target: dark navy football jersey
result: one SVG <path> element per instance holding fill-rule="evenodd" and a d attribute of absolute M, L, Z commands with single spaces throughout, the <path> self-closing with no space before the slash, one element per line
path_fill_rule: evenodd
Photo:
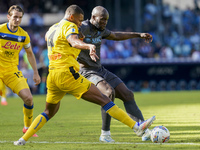
<path fill-rule="evenodd" d="M 94 44 L 96 47 L 96 54 L 97 54 L 99 58 L 96 62 L 91 59 L 89 54 L 89 50 L 82 50 L 79 55 L 77 59 L 79 63 L 81 63 L 89 67 L 99 67 L 101 66 L 100 59 L 100 51 L 102 39 L 103 39 L 109 36 L 111 32 L 111 31 L 107 29 L 101 30 L 103 31 L 98 30 L 95 26 L 90 23 L 89 20 L 86 20 L 82 22 L 82 26 L 80 28 L 80 32 L 82 32 L 85 37 L 83 40 L 85 43 Z"/>

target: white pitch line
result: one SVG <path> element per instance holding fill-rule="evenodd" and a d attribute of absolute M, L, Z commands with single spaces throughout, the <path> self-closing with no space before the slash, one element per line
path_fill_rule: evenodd
<path fill-rule="evenodd" d="M 121 145 L 130 144 L 128 145 L 132 144 L 131 145 L 135 144 L 138 145 L 136 144 L 141 145 L 189 145 L 200 146 L 200 143 L 139 143 L 123 142 L 108 143 L 94 142 L 73 142 L 59 141 L 55 142 L 41 141 L 32 141 L 30 142 L 30 141 L 26 143 L 33 143 L 44 144 L 42 143 L 49 144 L 117 144 L 115 145 L 119 144 Z M 0 141 L 0 143 L 12 143 L 15 141 Z"/>

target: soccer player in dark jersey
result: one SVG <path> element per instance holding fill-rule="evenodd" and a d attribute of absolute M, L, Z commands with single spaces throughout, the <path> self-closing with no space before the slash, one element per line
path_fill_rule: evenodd
<path fill-rule="evenodd" d="M 99 58 L 96 62 L 91 59 L 88 51 L 82 50 L 77 59 L 80 65 L 80 73 L 92 82 L 98 87 L 100 91 L 114 101 L 115 97 L 121 99 L 124 103 L 125 108 L 130 117 L 137 121 L 145 121 L 142 114 L 135 101 L 134 96 L 132 91 L 128 89 L 121 79 L 114 74 L 109 71 L 102 66 Z M 115 40 L 119 41 L 120 40 L 124 40 L 134 38 L 140 38 L 145 39 L 146 42 L 152 42 L 152 35 L 147 33 L 127 32 L 116 32 L 108 30 L 106 27 L 109 17 L 109 13 L 105 8 L 101 6 L 96 6 L 92 11 L 92 15 L 90 20 L 83 21 L 81 26 L 80 31 L 84 37 L 83 41 L 87 43 L 94 44 L 96 47 L 96 53 L 100 59 L 100 53 L 101 43 L 102 39 Z M 101 135 L 99 140 L 102 142 L 114 142 L 110 135 L 110 123 L 111 117 L 101 108 L 102 114 L 102 126 Z M 142 139 L 144 140 L 150 140 L 150 133 L 148 129 Z"/>
<path fill-rule="evenodd" d="M 33 79 L 37 86 L 40 82 L 40 77 L 37 69 L 35 57 L 32 51 L 31 45 L 30 42 L 30 38 L 27 32 L 25 31 L 19 26 L 22 20 L 22 18 L 24 14 L 24 12 L 21 7 L 17 5 L 14 5 L 9 8 L 7 17 L 8 19 L 8 23 L 6 23 L 0 24 L 0 80 L 15 93 L 24 101 L 23 114 L 24 112 L 24 124 L 23 133 L 25 133 L 31 124 L 32 123 L 33 115 L 33 100 L 32 95 L 26 80 L 23 75 L 21 71 L 18 70 L 19 56 L 19 52 L 24 48 L 28 58 L 28 60 L 34 72 Z M 33 136 L 37 137 L 36 133 Z"/>
<path fill-rule="evenodd" d="M 43 127 L 45 123 L 55 115 L 59 109 L 61 99 L 67 94 L 65 93 L 71 94 L 78 99 L 82 98 L 88 101 L 102 106 L 105 111 L 114 118 L 120 121 L 130 127 L 139 136 L 143 135 L 144 131 L 152 124 L 155 119 L 155 116 L 141 123 L 135 121 L 128 116 L 123 110 L 118 107 L 106 96 L 102 94 L 94 84 L 79 73 L 79 65 L 76 59 L 82 49 L 90 52 L 90 57 L 94 62 L 98 57 L 96 54 L 95 45 L 91 44 L 87 44 L 82 41 L 78 38 L 79 31 L 78 30 L 82 22 L 84 17 L 84 13 L 80 7 L 76 5 L 72 5 L 67 8 L 64 18 L 60 22 L 55 24 L 50 27 L 46 34 L 45 38 L 47 42 L 48 49 L 49 65 L 49 72 L 47 80 L 47 88 L 46 107 L 43 113 L 39 114 L 35 119 L 28 130 L 19 140 L 14 142 L 14 145 L 25 145 L 26 141 L 34 134 Z"/>

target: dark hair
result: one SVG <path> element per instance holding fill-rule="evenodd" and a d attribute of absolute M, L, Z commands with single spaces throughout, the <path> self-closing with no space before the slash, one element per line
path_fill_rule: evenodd
<path fill-rule="evenodd" d="M 11 17 L 12 13 L 12 11 L 15 10 L 19 12 L 23 12 L 22 13 L 24 16 L 24 12 L 22 8 L 18 5 L 13 5 L 9 8 L 8 13 Z"/>
<path fill-rule="evenodd" d="M 75 5 L 70 5 L 66 10 L 66 12 L 65 13 L 73 15 L 71 14 L 83 14 L 84 16 L 84 12 L 83 11 L 79 6 Z"/>

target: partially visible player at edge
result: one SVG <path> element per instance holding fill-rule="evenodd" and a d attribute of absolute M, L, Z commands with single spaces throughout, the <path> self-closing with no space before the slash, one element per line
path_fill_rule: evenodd
<path fill-rule="evenodd" d="M 1 105 L 5 106 L 9 104 L 8 103 L 6 99 L 7 95 L 7 90 L 5 85 L 1 79 L 0 81 L 0 91 L 1 101 Z"/>
<path fill-rule="evenodd" d="M 8 23 L 1 24 L 0 27 L 0 81 L 1 79 L 6 86 L 7 86 L 15 93 L 24 101 L 23 114 L 24 112 L 24 124 L 23 133 L 25 133 L 31 124 L 33 119 L 33 100 L 32 95 L 26 80 L 23 75 L 21 71 L 18 70 L 19 56 L 19 52 L 24 48 L 28 58 L 29 62 L 31 65 L 34 72 L 33 79 L 37 86 L 40 82 L 40 77 L 37 69 L 35 57 L 32 51 L 31 45 L 30 42 L 30 38 L 27 32 L 23 30 L 20 26 L 24 12 L 21 7 L 17 5 L 14 5 L 9 8 L 7 17 L 8 19 Z M 35 135 L 32 135 L 37 137 L 36 133 Z"/>
<path fill-rule="evenodd" d="M 94 63 L 90 57 L 88 51 L 82 50 L 77 59 L 81 67 L 79 73 L 80 73 L 89 80 L 94 83 L 103 94 L 107 96 L 114 101 L 115 97 L 121 99 L 124 103 L 125 108 L 130 117 L 136 121 L 144 121 L 143 115 L 137 105 L 134 98 L 133 92 L 127 88 L 127 87 L 120 78 L 106 69 L 101 65 L 100 59 Z M 82 33 L 84 38 L 83 41 L 90 44 L 95 44 L 98 57 L 100 58 L 100 51 L 101 43 L 102 39 L 114 40 L 118 41 L 123 40 L 134 38 L 140 38 L 145 39 L 146 42 L 152 42 L 152 35 L 147 33 L 127 32 L 116 32 L 108 30 L 106 27 L 109 17 L 109 13 L 104 7 L 100 6 L 96 6 L 92 11 L 91 19 L 83 21 L 80 29 L 80 33 Z M 115 142 L 111 137 L 110 126 L 111 117 L 101 108 L 102 114 L 102 126 L 101 135 L 99 139 L 102 142 Z M 146 134 L 142 138 L 143 141 L 150 140 L 150 134 L 149 130 L 146 130 Z"/>
<path fill-rule="evenodd" d="M 44 126 L 44 124 L 56 114 L 59 108 L 61 99 L 68 93 L 73 95 L 78 99 L 82 98 L 88 101 L 102 106 L 104 110 L 108 113 L 114 118 L 120 121 L 128 126 L 135 131 L 135 132 L 139 137 L 143 134 L 145 129 L 149 127 L 155 119 L 155 115 L 142 123 L 136 122 L 129 117 L 123 110 L 119 108 L 107 97 L 100 92 L 97 87 L 84 77 L 79 74 L 79 65 L 76 59 L 81 50 L 79 49 L 84 49 L 90 53 L 90 58 L 94 61 L 98 58 L 96 54 L 95 45 L 91 44 L 87 44 L 80 40 L 78 36 L 79 32 L 77 27 L 80 27 L 82 22 L 84 18 L 84 12 L 78 5 L 72 5 L 67 8 L 64 18 L 60 22 L 55 24 L 51 26 L 46 34 L 46 38 L 48 47 L 48 54 L 50 62 L 49 68 L 49 72 L 47 80 L 47 88 L 46 107 L 43 113 L 37 116 L 28 130 L 19 140 L 14 142 L 14 145 L 24 145 L 28 139 L 40 129 Z"/>

